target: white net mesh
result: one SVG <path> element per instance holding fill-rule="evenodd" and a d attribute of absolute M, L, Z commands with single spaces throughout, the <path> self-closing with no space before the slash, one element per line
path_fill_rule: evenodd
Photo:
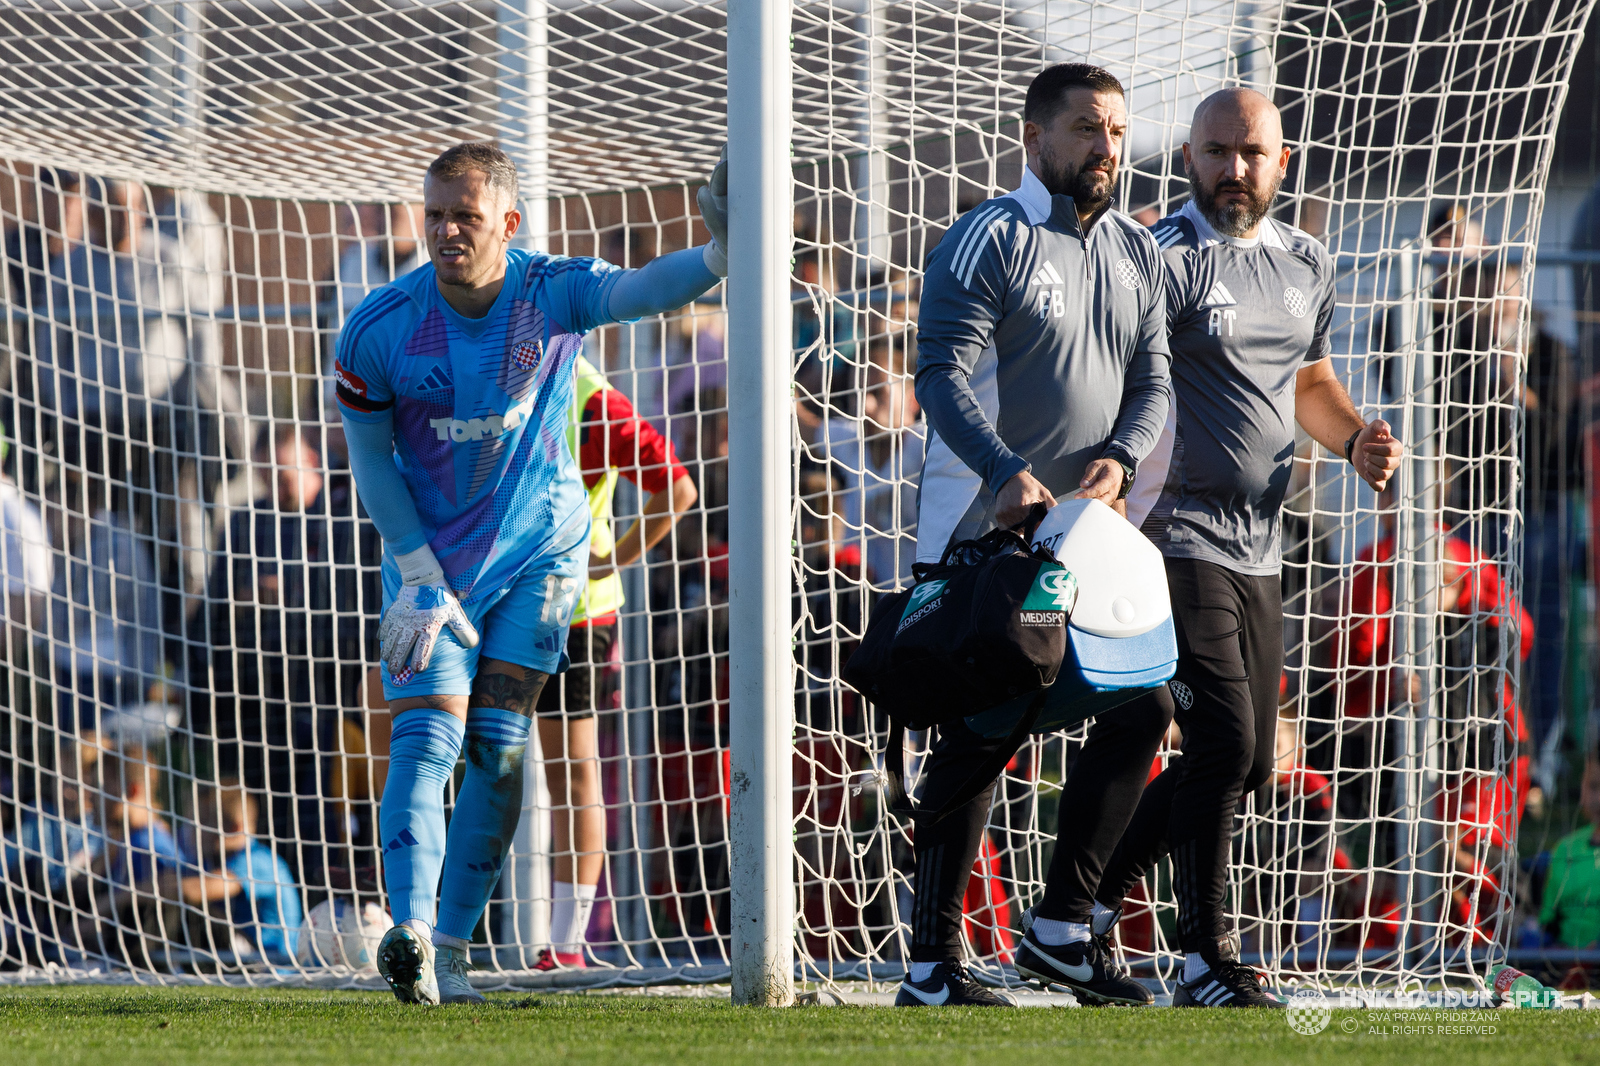
<path fill-rule="evenodd" d="M 632 266 L 700 239 L 690 195 L 723 141 L 725 17 L 721 3 L 36 3 L 0 9 L 0 201 L 7 237 L 4 541 L 8 586 L 0 815 L 5 837 L 4 964 L 10 968 L 361 981 L 333 950 L 362 943 L 352 904 L 382 903 L 375 832 L 389 716 L 366 708 L 377 601 L 377 537 L 360 515 L 327 396 L 332 337 L 362 295 L 418 263 L 414 201 L 425 161 L 457 139 L 496 137 L 519 161 L 533 242 Z M 907 943 L 909 828 L 886 814 L 876 783 L 884 727 L 837 679 L 874 597 L 909 575 L 923 430 L 911 391 L 920 264 L 957 213 L 1018 182 L 1021 96 L 1045 63 L 1088 57 L 1125 79 L 1133 119 L 1120 205 L 1152 222 L 1187 194 L 1177 150 L 1196 100 L 1222 84 L 1254 84 L 1276 95 L 1296 153 L 1282 214 L 1327 241 L 1341 268 L 1335 362 L 1364 411 L 1384 414 L 1416 453 L 1393 500 L 1373 500 L 1334 459 L 1303 446 L 1285 525 L 1287 689 L 1282 775 L 1246 803 L 1238 828 L 1235 910 L 1247 950 L 1268 969 L 1369 984 L 1468 973 L 1507 936 L 1520 793 L 1518 436 L 1527 285 L 1555 122 L 1588 3 L 1144 3 L 801 3 L 795 5 L 796 864 L 802 965 L 824 979 L 898 976 Z M 632 568 L 598 724 L 606 851 L 584 974 L 527 975 L 548 934 L 552 810 L 537 773 L 509 871 L 476 937 L 483 982 L 599 984 L 721 980 L 727 973 L 727 398 L 723 310 L 714 299 L 654 320 L 592 334 L 586 354 L 677 449 L 701 500 L 643 566 Z M 1039 896 L 1075 735 L 1034 740 L 999 789 L 967 909 L 970 947 L 1002 978 L 1022 909 Z M 1170 974 L 1171 892 L 1158 872 L 1121 927 L 1122 948 L 1143 973 Z M 328 900 L 354 933 L 291 961 L 296 916 Z M 272 873 L 219 904 L 244 824 Z M 616 523 L 638 514 L 642 494 L 623 486 Z"/>

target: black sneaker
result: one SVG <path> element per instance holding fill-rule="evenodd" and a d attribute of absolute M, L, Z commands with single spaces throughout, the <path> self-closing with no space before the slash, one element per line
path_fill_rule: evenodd
<path fill-rule="evenodd" d="M 1064 986 L 1088 1004 L 1146 1006 L 1155 1003 L 1152 992 L 1116 963 L 1107 935 L 1059 946 L 1045 945 L 1036 940 L 1031 927 L 1024 937 L 1015 957 L 1015 965 L 1019 974 L 1046 984 Z"/>
<path fill-rule="evenodd" d="M 1209 971 L 1193 981 L 1179 984 L 1173 996 L 1173 1007 L 1286 1008 L 1287 1004 L 1265 990 L 1263 975 L 1238 959 L 1230 937 L 1219 938 L 1214 958 L 1210 952 L 1201 951 L 1209 966 Z"/>
<path fill-rule="evenodd" d="M 946 1006 L 1014 1007 L 1014 1003 L 978 983 L 961 962 L 942 962 L 937 964 L 927 980 L 913 983 L 908 973 L 901 986 L 895 1002 L 896 1007 Z"/>

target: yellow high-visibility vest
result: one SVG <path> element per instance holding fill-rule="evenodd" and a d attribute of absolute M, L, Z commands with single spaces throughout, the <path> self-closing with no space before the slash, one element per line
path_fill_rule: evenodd
<path fill-rule="evenodd" d="M 612 465 L 587 493 L 592 522 L 590 544 L 590 555 L 609 559 L 615 547 L 615 538 L 611 520 L 613 499 L 619 474 L 616 466 Z M 613 572 L 606 577 L 588 580 L 572 619 L 574 625 L 618 612 L 625 600 L 620 573 Z M 594 395 L 610 387 L 603 374 L 580 356 L 577 363 L 574 407 L 569 424 L 569 447 L 575 459 L 579 457 L 583 410 Z M 596 432 L 607 432 L 604 423 L 598 422 L 591 428 Z"/>

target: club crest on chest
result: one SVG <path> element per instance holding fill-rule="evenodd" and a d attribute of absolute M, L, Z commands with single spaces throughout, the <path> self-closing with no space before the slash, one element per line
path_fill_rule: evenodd
<path fill-rule="evenodd" d="M 521 370 L 530 371 L 537 369 L 544 353 L 544 345 L 542 340 L 523 341 L 514 346 L 511 355 L 512 364 Z"/>

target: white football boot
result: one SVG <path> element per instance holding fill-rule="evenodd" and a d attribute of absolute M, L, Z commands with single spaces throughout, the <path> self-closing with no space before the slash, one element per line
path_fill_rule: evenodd
<path fill-rule="evenodd" d="M 442 1004 L 483 1004 L 486 998 L 472 987 L 468 978 L 470 967 L 468 948 L 435 945 L 438 1002 Z"/>
<path fill-rule="evenodd" d="M 378 969 L 400 1002 L 428 1005 L 437 1005 L 441 1001 L 434 968 L 435 949 L 431 942 L 409 927 L 398 925 L 389 930 L 380 941 L 377 954 Z"/>

